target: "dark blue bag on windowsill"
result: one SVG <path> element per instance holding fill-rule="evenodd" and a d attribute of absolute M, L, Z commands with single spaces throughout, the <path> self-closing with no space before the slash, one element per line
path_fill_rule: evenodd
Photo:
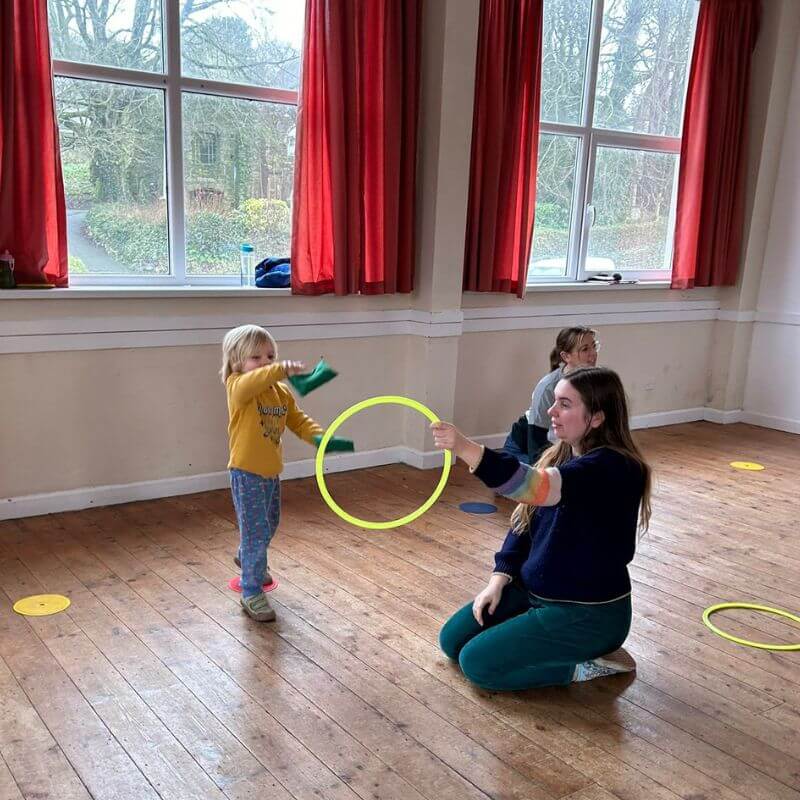
<path fill-rule="evenodd" d="M 262 288 L 285 288 L 290 286 L 291 282 L 290 258 L 266 258 L 259 263 L 255 269 L 255 282 L 257 287 Z"/>

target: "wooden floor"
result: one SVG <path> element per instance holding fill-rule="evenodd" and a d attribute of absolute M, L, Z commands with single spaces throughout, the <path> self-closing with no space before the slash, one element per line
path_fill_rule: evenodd
<path fill-rule="evenodd" d="M 285 482 L 282 525 L 271 549 L 271 566 L 281 585 L 273 595 L 279 621 L 262 626 L 243 616 L 230 589 L 237 534 L 228 493 L 219 492 L 0 523 L 0 799 L 142 798 L 259 800 L 388 798 L 450 800 L 570 798 L 574 800 L 800 800 L 800 653 L 774 654 L 730 644 L 703 628 L 701 610 L 716 601 L 749 600 L 800 612 L 800 537 L 797 532 L 800 438 L 743 425 L 725 427 L 699 423 L 640 433 L 638 438 L 658 471 L 654 521 L 632 567 L 635 619 L 627 647 L 638 661 L 638 675 L 518 694 L 492 694 L 473 689 L 436 649 L 441 622 L 483 586 L 511 506 L 490 517 L 466 516 L 457 503 L 492 496 L 461 468 L 455 470 L 442 500 L 414 526 L 387 533 L 363 532 L 338 521 L 322 503 L 313 480 Z M 399 466 L 332 476 L 332 493 L 352 514 L 371 518 L 406 513 L 426 497 L 439 475 Z M 738 613 L 724 619 L 728 630 L 753 640 L 798 642 L 800 629 L 776 618 Z M 28 619 L 11 612 L 12 600 L 41 592 L 67 594 L 73 603 L 66 613 Z M 727 463 L 736 459 L 761 461 L 768 468 L 759 474 L 733 471 Z"/>

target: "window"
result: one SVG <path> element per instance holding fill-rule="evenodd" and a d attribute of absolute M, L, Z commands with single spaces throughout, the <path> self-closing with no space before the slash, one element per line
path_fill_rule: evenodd
<path fill-rule="evenodd" d="M 666 278 L 670 271 L 682 119 L 698 2 L 693 0 L 544 0 L 543 63 L 536 215 L 528 279 L 531 284 L 551 280 L 581 280 L 596 272 L 622 272 L 626 278 Z"/>
<path fill-rule="evenodd" d="M 305 3 L 289 0 L 47 0 L 66 196 L 71 283 L 120 284 L 239 283 L 239 245 L 246 241 L 254 246 L 257 258 L 289 255 L 296 112 Z"/>

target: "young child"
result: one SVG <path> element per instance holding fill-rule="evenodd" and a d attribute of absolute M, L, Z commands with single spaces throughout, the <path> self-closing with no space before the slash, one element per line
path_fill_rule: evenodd
<path fill-rule="evenodd" d="M 277 361 L 278 351 L 275 341 L 267 331 L 256 325 L 243 325 L 228 332 L 224 337 L 221 377 L 226 388 L 229 417 L 229 435 L 231 488 L 240 532 L 240 546 L 236 562 L 241 568 L 242 608 L 254 620 L 265 622 L 275 620 L 275 612 L 262 588 L 263 584 L 273 582 L 268 571 L 267 554 L 268 546 L 276 531 L 280 515 L 280 474 L 283 468 L 281 438 L 286 427 L 309 444 L 314 444 L 312 437 L 324 433 L 323 428 L 298 408 L 293 395 L 281 381 L 289 376 L 305 372 L 305 364 L 294 361 Z"/>
<path fill-rule="evenodd" d="M 519 502 L 512 517 L 512 527 L 495 559 L 495 569 L 485 589 L 446 622 L 439 636 L 443 652 L 459 663 L 465 675 L 479 686 L 493 690 L 515 690 L 568 683 L 636 669 L 632 658 L 621 647 L 629 631 L 631 619 L 631 586 L 627 566 L 634 556 L 638 525 L 645 531 L 649 522 L 651 470 L 631 438 L 624 390 L 617 374 L 608 368 L 581 367 L 559 380 L 549 414 L 559 441 L 542 455 L 535 467 L 526 466 L 507 453 L 487 449 L 463 436 L 452 424 L 440 422 L 432 424 L 435 446 L 453 451 L 490 488 Z"/>

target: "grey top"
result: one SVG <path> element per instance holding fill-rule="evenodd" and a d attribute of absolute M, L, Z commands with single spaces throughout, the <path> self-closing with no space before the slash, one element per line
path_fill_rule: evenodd
<path fill-rule="evenodd" d="M 547 411 L 555 401 L 554 389 L 559 380 L 563 377 L 563 366 L 560 366 L 543 377 L 537 384 L 532 394 L 531 406 L 526 414 L 529 424 L 544 428 L 548 431 L 547 437 L 550 442 L 556 442 L 556 437 L 552 428 L 552 423 Z"/>

